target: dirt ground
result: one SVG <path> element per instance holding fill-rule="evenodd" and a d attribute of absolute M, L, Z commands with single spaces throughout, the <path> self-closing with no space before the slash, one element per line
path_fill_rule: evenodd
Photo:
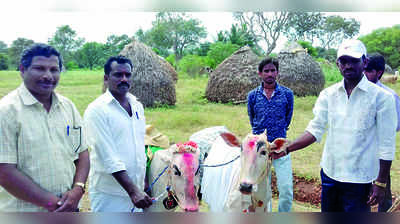
<path fill-rule="evenodd" d="M 294 201 L 300 202 L 307 203 L 320 208 L 321 198 L 320 199 L 321 191 L 321 183 L 316 179 L 308 179 L 294 175 L 293 179 L 294 183 Z M 274 172 L 272 172 L 272 189 L 274 197 L 278 197 L 279 195 L 277 188 L 276 181 L 276 177 Z M 400 198 L 394 194 L 392 196 L 393 205 L 397 197 Z M 377 205 L 372 207 L 372 211 L 375 212 L 377 211 Z M 396 212 L 400 212 L 400 206 L 394 211 Z"/>

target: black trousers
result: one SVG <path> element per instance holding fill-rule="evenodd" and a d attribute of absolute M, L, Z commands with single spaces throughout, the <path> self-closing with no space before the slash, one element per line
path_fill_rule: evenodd
<path fill-rule="evenodd" d="M 321 168 L 321 180 L 322 184 L 321 201 L 321 211 L 324 212 L 370 212 L 371 210 L 370 206 L 366 203 L 369 199 L 369 195 L 371 188 L 371 183 L 366 184 L 352 183 L 340 182 L 333 179 L 327 176 Z"/>

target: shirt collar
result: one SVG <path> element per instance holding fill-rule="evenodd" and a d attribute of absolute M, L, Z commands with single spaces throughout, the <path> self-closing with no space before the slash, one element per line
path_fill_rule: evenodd
<path fill-rule="evenodd" d="M 281 86 L 277 83 L 279 82 L 276 82 L 276 86 L 274 90 L 274 93 L 279 93 L 281 89 Z M 262 82 L 258 89 L 260 92 L 264 92 L 263 85 L 263 84 Z"/>
<path fill-rule="evenodd" d="M 111 93 L 107 87 L 105 94 L 104 95 L 106 103 L 110 103 L 110 102 L 114 101 L 118 103 L 119 103 Z M 130 93 L 128 91 L 127 96 L 127 97 L 130 103 L 134 103 L 136 101 L 136 97 Z"/>
<path fill-rule="evenodd" d="M 32 94 L 26 87 L 23 82 L 20 86 L 19 89 L 19 94 L 22 100 L 23 104 L 29 106 L 29 105 L 33 105 L 37 103 L 41 104 Z M 56 93 L 53 92 L 52 95 L 52 106 L 57 106 L 60 101 Z"/>
<path fill-rule="evenodd" d="M 359 89 L 364 91 L 367 92 L 368 92 L 368 88 L 370 84 L 372 84 L 366 77 L 363 73 L 363 76 L 361 80 L 359 82 L 355 88 L 359 88 Z M 345 91 L 344 84 L 344 80 L 343 78 L 339 86 L 338 85 L 338 89 L 343 89 L 341 90 Z"/>

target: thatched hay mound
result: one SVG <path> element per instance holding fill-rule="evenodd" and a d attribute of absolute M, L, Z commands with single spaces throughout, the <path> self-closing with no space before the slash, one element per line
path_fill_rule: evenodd
<path fill-rule="evenodd" d="M 320 91 L 324 88 L 325 78 L 321 69 L 318 63 L 313 60 L 306 50 L 296 43 L 290 43 L 278 54 L 279 66 L 279 71 L 278 82 L 283 85 L 289 88 L 293 91 L 295 95 L 300 96 L 315 95 L 319 95 Z"/>
<path fill-rule="evenodd" d="M 249 47 L 246 46 L 241 48 L 230 56 L 230 57 L 224 60 L 210 75 L 206 91 L 206 96 L 209 101 L 216 102 L 226 103 L 230 102 L 237 103 L 246 101 L 248 92 L 260 84 L 261 80 L 258 76 L 257 72 L 259 61 L 260 61 L 257 56 Z"/>
<path fill-rule="evenodd" d="M 175 84 L 176 84 L 178 79 L 178 75 L 176 71 L 172 65 L 162 57 L 160 55 L 159 57 L 160 61 L 165 65 L 165 69 L 169 70 L 168 71 L 168 74 L 172 76 L 171 77 Z"/>
<path fill-rule="evenodd" d="M 164 63 L 149 47 L 137 41 L 133 40 L 133 42 L 125 47 L 120 54 L 129 58 L 133 64 L 133 73 L 131 93 L 136 96 L 141 103 L 146 107 L 156 106 L 165 104 L 170 105 L 174 105 L 176 101 L 176 95 L 174 82 L 172 78 L 176 72 L 172 67 L 168 67 L 167 62 Z"/>

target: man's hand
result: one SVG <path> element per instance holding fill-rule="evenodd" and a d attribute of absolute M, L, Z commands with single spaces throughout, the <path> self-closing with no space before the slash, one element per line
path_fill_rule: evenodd
<path fill-rule="evenodd" d="M 59 202 L 59 204 L 62 206 L 55 210 L 55 212 L 74 212 L 76 211 L 80 200 L 83 195 L 83 190 L 79 187 L 75 187 L 69 191 L 65 192 Z"/>
<path fill-rule="evenodd" d="M 270 152 L 269 156 L 273 159 L 275 160 L 287 155 L 286 150 L 286 149 L 283 151 L 274 151 Z"/>
<path fill-rule="evenodd" d="M 142 192 L 135 192 L 130 195 L 130 197 L 132 201 L 135 206 L 135 207 L 144 209 L 150 207 L 152 204 L 152 200 L 146 193 Z"/>
<path fill-rule="evenodd" d="M 47 204 L 43 207 L 46 209 L 50 212 L 53 212 L 61 206 L 61 199 L 59 197 L 52 195 L 48 200 Z"/>
<path fill-rule="evenodd" d="M 372 188 L 370 196 L 368 201 L 367 204 L 371 206 L 375 205 L 383 201 L 385 196 L 385 188 L 377 186 L 374 184 L 372 184 Z"/>

